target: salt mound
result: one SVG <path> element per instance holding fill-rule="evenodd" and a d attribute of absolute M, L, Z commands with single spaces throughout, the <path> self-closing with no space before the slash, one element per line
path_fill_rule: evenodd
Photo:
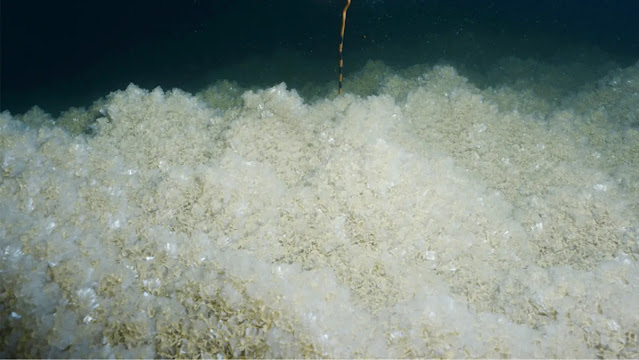
<path fill-rule="evenodd" d="M 363 88 L 377 87 L 378 96 L 361 97 L 350 94 L 309 104 L 283 84 L 257 91 L 240 91 L 230 82 L 221 82 L 196 96 L 180 91 L 144 90 L 133 85 L 113 93 L 89 110 L 73 109 L 54 121 L 38 110 L 13 118 L 7 111 L 0 116 L 1 181 L 0 186 L 0 274 L 3 357 L 614 357 L 639 357 L 639 208 L 639 131 L 634 125 L 639 64 L 616 73 L 553 107 L 529 92 L 510 88 L 480 90 L 449 66 L 421 69 L 420 75 L 394 74 L 385 66 L 376 66 L 380 76 L 361 76 Z M 628 110 L 617 124 L 619 104 Z M 544 111 L 530 110 L 538 103 Z"/>

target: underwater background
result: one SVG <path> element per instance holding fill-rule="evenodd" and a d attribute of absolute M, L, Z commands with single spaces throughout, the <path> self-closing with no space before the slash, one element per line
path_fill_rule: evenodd
<path fill-rule="evenodd" d="M 344 1 L 330 0 L 274 1 L 187 0 L 89 2 L 76 0 L 56 2 L 27 0 L 2 2 L 2 66 L 1 109 L 21 114 L 35 104 L 54 114 L 71 106 L 84 106 L 111 91 L 124 88 L 132 82 L 146 88 L 178 88 L 194 92 L 219 79 L 235 80 L 245 87 L 268 86 L 281 82 L 298 89 L 310 83 L 323 84 L 337 78 L 337 49 Z M 360 0 L 349 10 L 345 40 L 345 78 L 359 70 L 369 60 L 380 60 L 389 66 L 401 68 L 417 64 L 454 64 L 467 77 L 469 72 L 488 73 L 497 61 L 509 56 L 553 63 L 565 63 L 576 60 L 594 67 L 611 60 L 625 67 L 635 62 L 639 53 L 639 31 L 633 22 L 639 6 L 635 1 L 578 0 L 546 1 L 400 0 L 396 1 Z M 501 80 L 485 76 L 479 86 L 493 86 Z M 309 96 L 321 92 L 308 89 Z"/>
<path fill-rule="evenodd" d="M 320 358 L 550 358 L 639 357 L 639 29 L 633 24 L 639 3 L 631 1 L 482 1 L 352 0 L 346 18 L 343 93 L 337 95 L 339 32 L 346 0 L 270 1 L 1 1 L 0 174 L 0 357 L 121 358 Z"/>

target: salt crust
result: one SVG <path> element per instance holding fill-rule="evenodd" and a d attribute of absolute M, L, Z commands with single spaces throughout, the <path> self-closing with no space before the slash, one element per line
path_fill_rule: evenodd
<path fill-rule="evenodd" d="M 56 122 L 38 109 L 16 118 L 5 112 L 0 115 L 1 180 L 0 187 L 0 272 L 3 357 L 317 357 L 639 357 L 639 293 L 638 149 L 636 88 L 639 65 L 615 72 L 554 108 L 530 92 L 513 89 L 479 90 L 449 66 L 408 70 L 404 75 L 391 73 L 383 64 L 373 63 L 360 75 L 361 88 L 379 88 L 379 95 L 365 98 L 347 95 L 308 104 L 283 84 L 263 90 L 239 92 L 234 84 L 225 81 L 195 97 L 181 91 L 143 90 L 133 85 L 102 100 L 89 110 L 71 109 Z M 527 101 L 524 114 L 506 102 Z"/>

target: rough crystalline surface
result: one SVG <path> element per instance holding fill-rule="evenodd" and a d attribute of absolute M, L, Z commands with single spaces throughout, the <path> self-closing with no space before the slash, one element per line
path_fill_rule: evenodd
<path fill-rule="evenodd" d="M 0 114 L 0 357 L 366 357 L 578 358 L 639 356 L 639 105 L 639 64 L 612 72 L 578 92 L 567 95 L 547 81 L 563 69 L 545 68 L 546 75 L 527 84 L 480 89 L 450 66 L 415 67 L 399 73 L 374 62 L 349 79 L 350 94 L 307 102 L 283 84 L 261 90 L 244 90 L 229 82 L 220 82 L 195 96 L 178 90 L 145 90 L 133 85 L 96 102 L 91 109 L 72 109 L 55 119 L 36 108 L 21 116 Z M 500 65 L 506 72 L 528 67 L 526 63 L 512 58 Z M 357 89 L 377 89 L 374 96 L 358 96 Z"/>

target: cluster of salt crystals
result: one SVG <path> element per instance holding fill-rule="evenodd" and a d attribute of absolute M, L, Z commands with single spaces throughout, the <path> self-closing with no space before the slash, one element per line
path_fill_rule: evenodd
<path fill-rule="evenodd" d="M 16 211 L 0 212 L 4 225 L 2 277 L 22 295 L 7 315 L 18 330 L 35 322 L 44 341 L 36 350 L 40 356 L 157 356 L 163 345 L 153 346 L 147 341 L 180 322 L 188 330 L 194 298 L 183 290 L 195 282 L 213 297 L 219 294 L 235 312 L 248 307 L 253 299 L 266 304 L 277 321 L 264 333 L 251 326 L 230 341 L 234 356 L 241 356 L 242 336 L 264 336 L 267 356 L 298 357 L 310 343 L 316 355 L 331 357 L 378 356 L 470 356 L 592 356 L 598 345 L 610 353 L 636 354 L 631 334 L 639 320 L 625 309 L 637 302 L 637 265 L 631 256 L 594 264 L 590 269 L 537 266 L 530 239 L 546 239 L 554 224 L 545 219 L 539 231 L 527 234 L 525 206 L 517 191 L 540 193 L 530 181 L 517 190 L 498 186 L 536 164 L 530 158 L 513 156 L 510 149 L 560 155 L 573 143 L 515 115 L 501 115 L 449 67 L 439 67 L 426 76 L 432 81 L 413 91 L 401 108 L 389 95 L 360 100 L 349 96 L 310 106 L 282 85 L 243 96 L 246 106 L 237 118 L 218 118 L 199 101 L 181 92 L 144 91 L 133 86 L 112 96 L 97 136 L 85 144 L 54 130 L 26 131 L 4 114 L 0 124 L 5 136 L 23 139 L 9 143 L 2 170 L 14 177 L 30 171 L 28 191 L 13 182 L 2 193 L 6 209 L 27 209 L 27 215 L 16 216 Z M 33 250 L 16 235 L 31 227 L 36 229 L 35 243 L 51 245 L 41 259 L 23 253 Z M 615 213 L 607 191 L 593 189 L 591 184 L 612 184 L 605 175 L 584 179 L 588 190 L 605 199 L 597 205 Z M 536 207 L 549 213 L 571 203 L 559 192 L 555 203 L 541 192 Z M 107 276 L 117 284 L 116 299 L 104 294 L 94 283 L 105 284 Z M 578 119 L 566 111 L 555 115 L 567 128 Z M 221 322 L 208 330 L 231 334 L 233 324 Z M 182 338 L 178 351 L 185 355 L 195 340 Z M 217 138 L 225 120 L 230 122 L 227 139 Z M 121 333 L 129 337 L 116 345 L 108 341 Z M 226 272 L 233 282 L 219 278 L 213 270 Z M 100 320 L 98 309 L 112 314 L 108 321 Z M 317 245 L 322 236 L 340 241 Z M 60 184 L 61 195 L 46 185 Z M 64 272 L 73 263 L 82 271 Z M 58 275 L 52 283 L 46 274 L 49 270 Z M 292 266 L 274 260 L 283 255 Z M 133 319 L 129 327 L 122 327 L 122 319 Z M 26 156 L 16 151 L 26 142 Z M 616 212 L 612 225 L 623 223 Z M 212 270 L 206 277 L 195 269 Z M 578 201 L 588 204 L 588 194 Z M 96 340 L 102 329 L 107 336 Z M 219 281 L 217 288 L 205 287 Z"/>
<path fill-rule="evenodd" d="M 9 118 L 2 117 L 3 139 L 9 153 L 29 147 L 30 151 L 20 151 L 20 158 L 4 159 L 3 168 L 5 177 L 2 189 L 3 205 L 1 212 L 4 231 L 1 244 L 7 257 L 3 257 L 2 272 L 5 284 L 13 284 L 13 289 L 5 289 L 19 299 L 10 310 L 16 315 L 7 356 L 21 347 L 22 353 L 37 356 L 61 356 L 70 344 L 75 344 L 72 354 L 86 355 L 91 341 L 82 326 L 91 322 L 100 303 L 95 288 L 99 275 L 89 262 L 107 257 L 103 264 L 108 263 L 108 255 L 100 241 L 101 227 L 87 224 L 80 193 L 84 185 L 88 183 L 88 173 L 82 169 L 87 166 L 88 149 L 84 140 L 74 139 L 58 129 L 25 129 Z M 20 336 L 22 330 L 34 325 L 35 332 L 30 342 L 28 336 Z M 16 128 L 22 131 L 12 132 Z"/>
<path fill-rule="evenodd" d="M 374 317 L 352 304 L 348 290 L 337 282 L 332 271 L 328 270 L 303 271 L 300 266 L 283 264 L 279 265 L 267 264 L 255 259 L 249 254 L 242 252 L 230 252 L 215 257 L 229 272 L 245 281 L 247 295 L 261 299 L 275 310 L 282 313 L 281 324 L 291 324 L 296 333 L 296 340 L 289 342 L 290 336 L 288 326 L 277 326 L 267 332 L 268 341 L 280 343 L 268 351 L 268 356 L 279 357 L 287 357 L 294 356 L 300 341 L 312 344 L 318 353 L 333 357 L 351 357 L 368 351 L 378 354 L 389 354 L 383 343 L 375 340 L 379 336 L 374 329 L 376 325 Z M 357 331 L 368 327 L 368 332 Z"/>

